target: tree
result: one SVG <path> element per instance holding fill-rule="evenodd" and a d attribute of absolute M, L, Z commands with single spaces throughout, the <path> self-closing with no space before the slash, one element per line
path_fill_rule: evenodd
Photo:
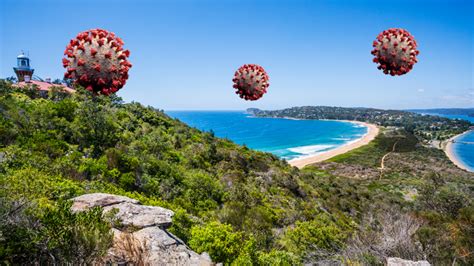
<path fill-rule="evenodd" d="M 12 83 L 16 83 L 18 81 L 16 77 L 12 76 L 8 77 L 5 79 L 5 80 Z"/>
<path fill-rule="evenodd" d="M 64 82 L 63 81 L 62 79 L 57 78 L 51 82 L 54 84 L 56 84 L 60 85 Z"/>

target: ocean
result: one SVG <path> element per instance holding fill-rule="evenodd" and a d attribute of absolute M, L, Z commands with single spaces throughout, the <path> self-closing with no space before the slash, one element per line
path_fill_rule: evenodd
<path fill-rule="evenodd" d="M 464 166 L 470 171 L 474 172 L 474 144 L 470 144 L 455 142 L 453 145 L 453 153 Z M 436 115 L 452 119 L 463 119 L 474 123 L 474 117 L 470 117 L 466 115 L 448 115 L 436 113 L 428 113 L 424 112 L 421 114 L 425 114 Z M 474 131 L 471 131 L 455 139 L 458 141 L 474 143 Z"/>
<path fill-rule="evenodd" d="M 229 139 L 236 143 L 240 144 L 259 151 L 269 152 L 281 158 L 288 160 L 312 155 L 327 151 L 355 141 L 367 133 L 368 129 L 364 126 L 348 122 L 315 120 L 296 120 L 276 118 L 256 118 L 242 111 L 167 111 L 166 113 L 172 117 L 176 118 L 189 125 L 204 131 L 213 131 L 216 136 Z"/>

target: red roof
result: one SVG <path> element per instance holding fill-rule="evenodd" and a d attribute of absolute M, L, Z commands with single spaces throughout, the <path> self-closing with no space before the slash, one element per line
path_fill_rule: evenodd
<path fill-rule="evenodd" d="M 71 93 L 75 92 L 75 90 L 66 86 L 58 84 L 56 84 L 45 82 L 34 80 L 32 80 L 28 83 L 24 82 L 24 81 L 14 84 L 13 85 L 13 86 L 22 87 L 28 86 L 37 85 L 38 89 L 42 91 L 49 91 L 51 87 L 55 86 L 56 87 L 63 87 L 63 89 L 67 92 Z"/>

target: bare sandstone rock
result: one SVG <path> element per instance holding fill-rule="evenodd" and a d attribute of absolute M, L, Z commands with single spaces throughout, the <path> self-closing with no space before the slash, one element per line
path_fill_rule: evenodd
<path fill-rule="evenodd" d="M 103 193 L 93 193 L 91 194 L 87 194 L 79 196 L 73 199 L 72 211 L 83 211 L 97 206 L 104 207 L 121 203 L 127 202 L 135 204 L 139 204 L 138 201 L 127 197 L 109 194 Z"/>
<path fill-rule="evenodd" d="M 120 222 L 121 228 L 113 228 L 114 236 L 114 242 L 112 247 L 108 250 L 108 254 L 103 259 L 102 263 L 144 265 L 197 265 L 201 266 L 210 265 L 214 265 L 207 254 L 199 255 L 187 247 L 184 242 L 167 231 L 166 228 L 171 225 L 174 213 L 170 210 L 161 207 L 141 205 L 138 201 L 127 197 L 101 193 L 94 193 L 80 196 L 72 199 L 73 203 L 72 208 L 73 211 L 83 211 L 98 206 L 103 207 L 104 213 L 117 209 L 115 216 Z"/>
<path fill-rule="evenodd" d="M 171 217 L 175 214 L 170 210 L 159 207 L 138 205 L 137 203 L 124 202 L 104 207 L 104 211 L 107 212 L 115 209 L 118 211 L 115 218 L 118 218 L 124 227 L 132 226 L 136 228 L 143 228 L 151 226 L 158 226 L 161 228 L 166 228 L 170 226 L 172 222 Z"/>
<path fill-rule="evenodd" d="M 425 260 L 417 261 L 406 260 L 399 258 L 387 258 L 386 263 L 387 266 L 430 266 L 430 264 L 429 262 Z"/>

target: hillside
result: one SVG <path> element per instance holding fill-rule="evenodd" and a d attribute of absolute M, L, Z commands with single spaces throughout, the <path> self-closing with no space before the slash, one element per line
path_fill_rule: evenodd
<path fill-rule="evenodd" d="M 425 259 L 436 264 L 472 264 L 474 207 L 472 202 L 474 183 L 473 175 L 458 169 L 437 150 L 420 147 L 411 133 L 403 130 L 382 135 L 371 144 L 327 162 L 299 170 L 270 154 L 255 151 L 190 127 L 167 116 L 161 111 L 135 103 L 124 103 L 117 97 L 95 97 L 83 90 L 71 95 L 52 90 L 47 98 L 42 98 L 33 90 L 28 91 L 15 89 L 8 83 L 0 82 L 0 261 L 7 263 L 91 262 L 101 257 L 110 245 L 110 229 L 115 221 L 100 215 L 100 208 L 81 214 L 70 213 L 68 199 L 88 193 L 99 192 L 128 196 L 148 205 L 160 206 L 174 211 L 173 225 L 169 230 L 182 239 L 197 253 L 208 252 L 213 261 L 239 265 L 289 265 L 320 262 L 380 264 L 388 255 L 409 259 Z M 387 170 L 380 175 L 361 174 L 377 170 L 380 158 L 390 150 L 398 137 L 402 143 L 387 163 Z"/>

